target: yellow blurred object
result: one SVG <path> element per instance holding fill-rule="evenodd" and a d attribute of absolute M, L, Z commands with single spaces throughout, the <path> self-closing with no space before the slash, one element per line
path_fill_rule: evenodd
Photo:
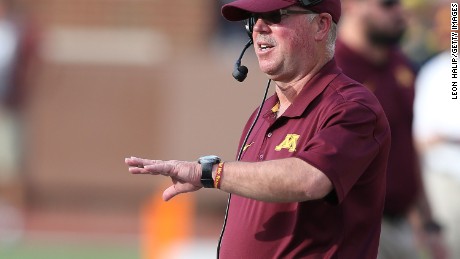
<path fill-rule="evenodd" d="M 403 0 L 402 3 L 405 7 L 411 9 L 419 7 L 427 4 L 427 0 Z"/>
<path fill-rule="evenodd" d="M 195 200 L 193 195 L 179 195 L 167 202 L 163 201 L 162 194 L 164 188 L 160 188 L 146 203 L 141 212 L 141 255 L 143 259 L 171 259 L 175 258 L 173 255 L 178 245 L 187 243 L 190 238 L 194 221 L 194 210 Z"/>

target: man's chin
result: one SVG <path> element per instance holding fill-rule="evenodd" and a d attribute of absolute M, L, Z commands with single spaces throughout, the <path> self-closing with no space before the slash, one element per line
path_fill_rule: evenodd
<path fill-rule="evenodd" d="M 272 66 L 268 65 L 259 64 L 259 69 L 271 79 L 273 80 L 275 79 L 271 77 L 275 77 L 277 73 L 277 69 Z"/>

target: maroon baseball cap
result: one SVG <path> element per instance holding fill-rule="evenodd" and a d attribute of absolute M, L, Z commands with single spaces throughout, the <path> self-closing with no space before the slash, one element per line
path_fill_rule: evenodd
<path fill-rule="evenodd" d="M 222 14 L 224 18 L 230 21 L 237 21 L 247 19 L 250 17 L 251 13 L 262 13 L 269 12 L 288 7 L 294 5 L 298 5 L 302 6 L 301 2 L 297 0 L 236 0 L 236 1 L 226 4 L 222 7 Z M 332 16 L 332 20 L 337 24 L 339 20 L 341 15 L 341 5 L 340 0 L 323 0 L 318 3 L 305 8 L 316 13 L 328 13 Z"/>

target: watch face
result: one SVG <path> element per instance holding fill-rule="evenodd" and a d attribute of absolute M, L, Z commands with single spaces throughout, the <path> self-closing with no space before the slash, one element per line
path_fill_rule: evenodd
<path fill-rule="evenodd" d="M 218 156 L 212 155 L 207 155 L 209 156 L 204 156 L 199 158 L 199 162 L 202 163 L 214 163 L 216 161 L 220 162 L 220 158 Z"/>

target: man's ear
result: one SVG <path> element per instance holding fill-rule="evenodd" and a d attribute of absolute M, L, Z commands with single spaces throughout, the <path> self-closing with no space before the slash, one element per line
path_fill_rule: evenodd
<path fill-rule="evenodd" d="M 317 31 L 315 35 L 315 40 L 320 41 L 322 41 L 326 39 L 329 32 L 332 26 L 332 16 L 328 13 L 322 13 L 318 15 L 317 19 L 318 21 L 317 22 L 318 26 Z"/>

